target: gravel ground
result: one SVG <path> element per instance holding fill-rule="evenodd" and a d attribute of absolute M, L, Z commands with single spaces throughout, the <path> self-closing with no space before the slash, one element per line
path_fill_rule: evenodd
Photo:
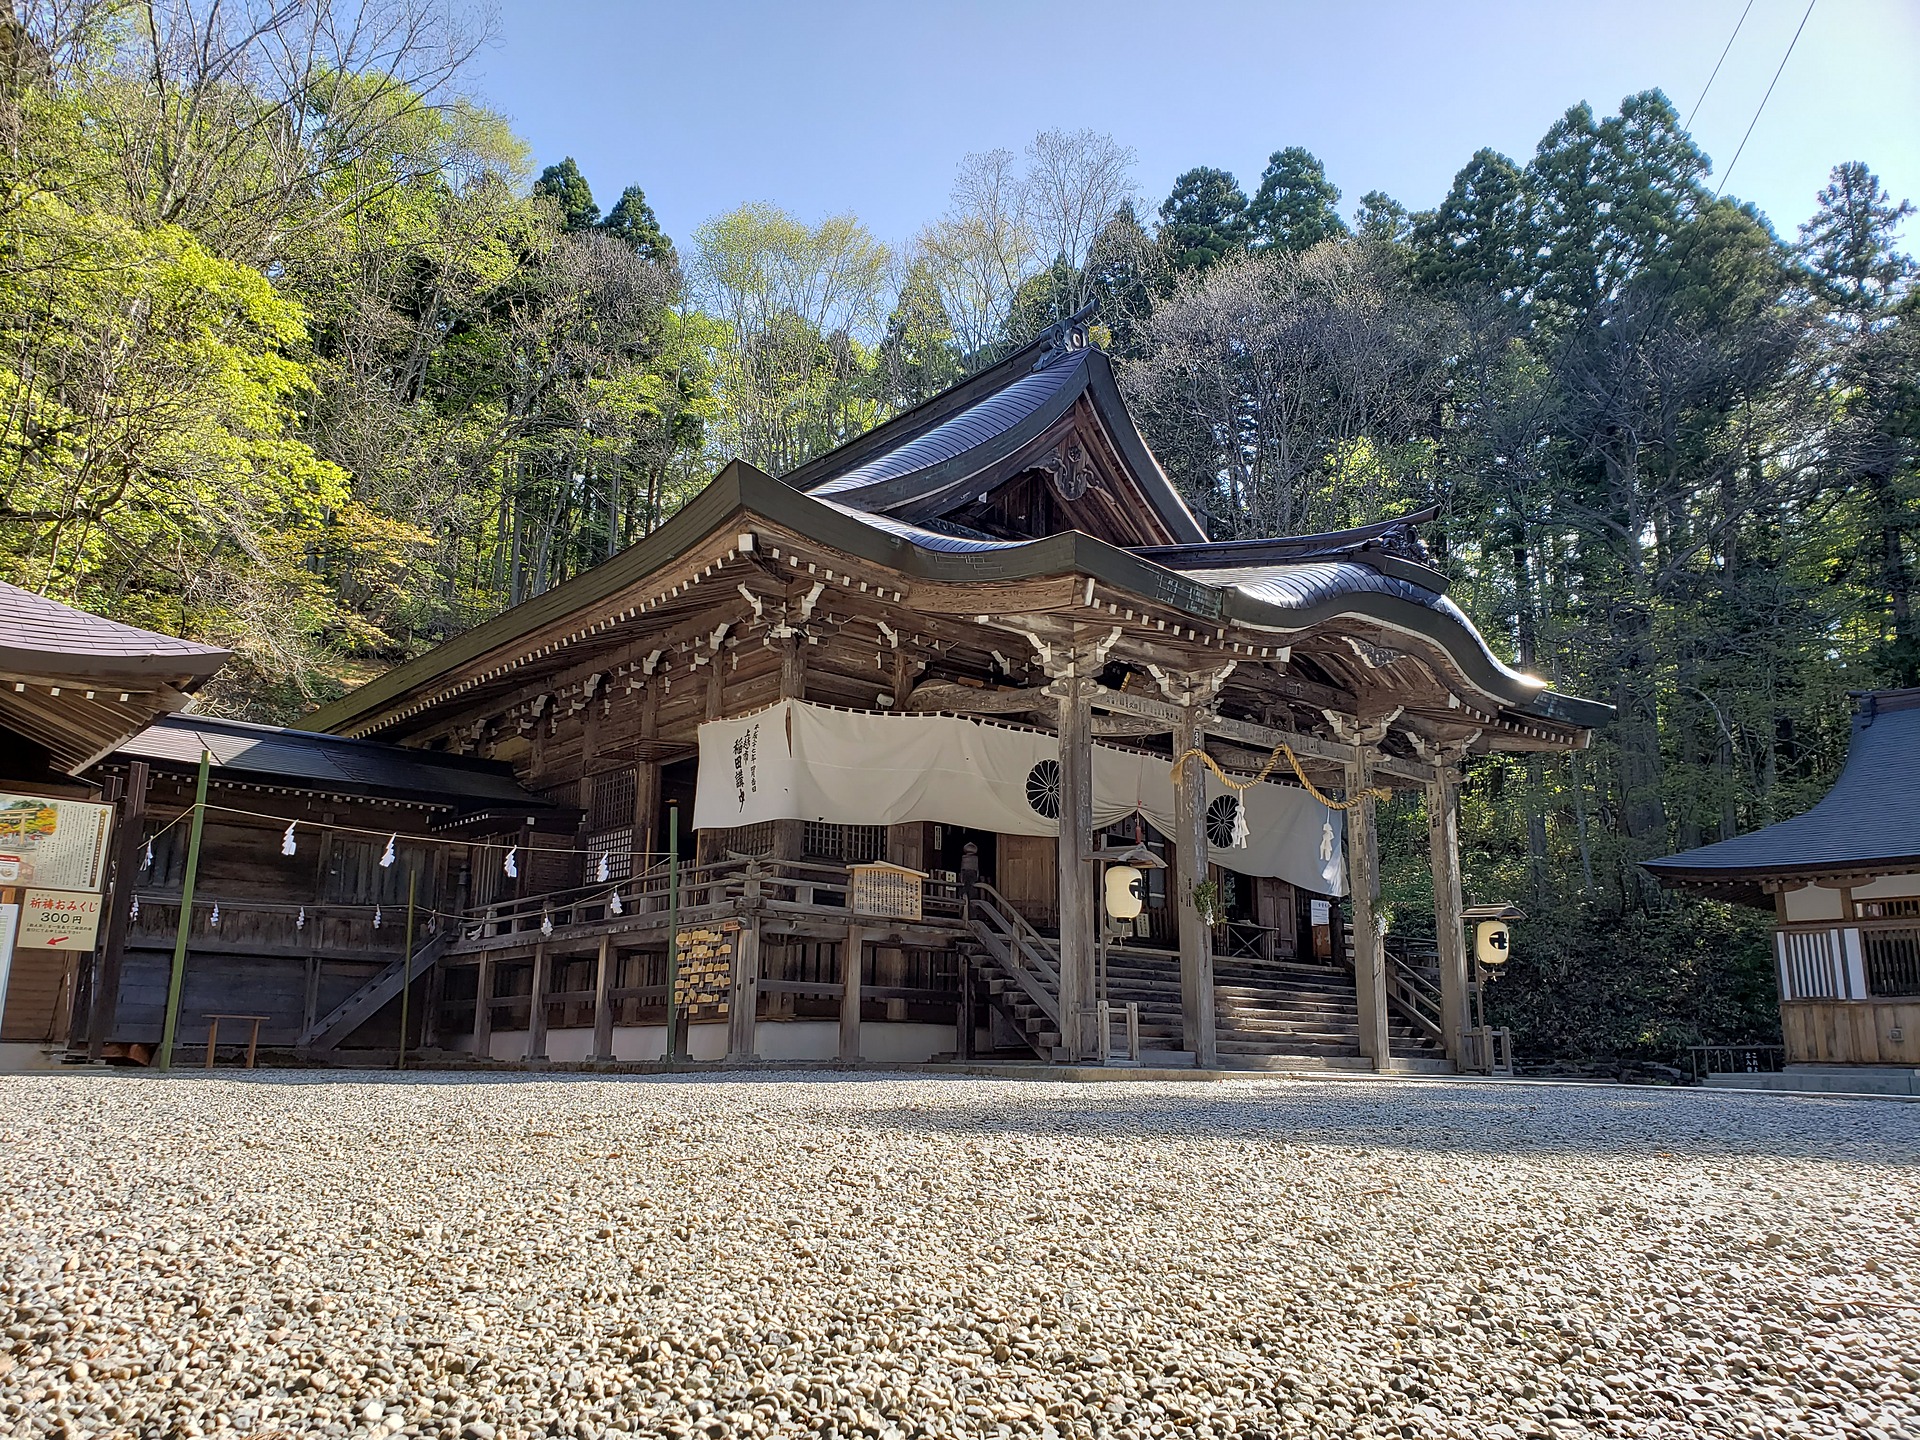
<path fill-rule="evenodd" d="M 0 1077 L 0 1435 L 507 1436 L 1111 1436 L 1920 1436 L 1920 1105 L 1590 1087 L 1354 1082 L 1069 1085 L 918 1077 L 729 1079 L 417 1077 L 373 1081 L 262 1072 L 257 1078 Z"/>

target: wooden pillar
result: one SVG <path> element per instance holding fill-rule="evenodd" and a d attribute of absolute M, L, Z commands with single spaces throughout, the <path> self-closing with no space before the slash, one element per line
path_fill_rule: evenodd
<path fill-rule="evenodd" d="M 429 968 L 426 976 L 424 1010 L 421 1023 L 420 1047 L 424 1051 L 438 1049 L 441 1035 L 441 1006 L 443 1002 L 445 966 L 436 962 Z"/>
<path fill-rule="evenodd" d="M 1097 867 L 1084 860 L 1092 841 L 1092 727 L 1090 702 L 1094 681 L 1072 670 L 1057 682 L 1061 785 L 1057 853 L 1059 908 L 1062 1045 L 1070 1064 L 1095 1058 L 1095 1011 L 1097 976 L 1097 928 L 1094 893 Z"/>
<path fill-rule="evenodd" d="M 142 833 L 149 782 L 149 765 L 144 761 L 130 761 L 114 863 L 112 896 L 107 935 L 94 982 L 88 1032 L 88 1060 L 100 1062 L 103 1048 L 117 1022 L 117 1009 L 126 942 L 131 923 L 131 902 L 136 890 L 139 860 L 144 844 Z"/>
<path fill-rule="evenodd" d="M 492 990 L 494 981 L 491 953 L 483 951 L 478 960 L 476 970 L 476 991 L 473 1032 L 475 1058 L 483 1061 L 491 1059 L 490 1045 L 493 1026 Z"/>
<path fill-rule="evenodd" d="M 1352 918 L 1351 930 L 1359 1023 L 1359 1042 L 1362 1054 L 1372 1060 L 1375 1071 L 1390 1069 L 1384 943 L 1377 926 L 1379 877 L 1374 800 L 1370 795 L 1346 813 L 1346 846 Z M 1347 795 L 1353 797 L 1368 789 L 1373 783 L 1372 750 L 1363 742 L 1355 747 L 1355 760 L 1345 766 Z"/>
<path fill-rule="evenodd" d="M 808 645 L 803 635 L 788 635 L 781 642 L 780 699 L 804 699 L 806 684 L 807 654 Z M 774 822 L 772 859 L 799 860 L 803 856 L 805 821 L 798 819 L 782 819 Z"/>
<path fill-rule="evenodd" d="M 635 789 L 633 827 L 634 859 L 632 873 L 636 879 L 645 871 L 650 854 L 665 850 L 665 838 L 657 833 L 661 803 L 661 767 L 657 760 L 651 759 L 651 743 L 658 738 L 658 680 L 648 677 L 642 693 L 639 730 L 642 759 L 635 765 Z"/>
<path fill-rule="evenodd" d="M 608 1061 L 613 1059 L 613 1016 L 610 997 L 611 971 L 613 962 L 612 939 L 610 935 L 602 935 L 599 944 L 595 976 L 593 1060 Z"/>
<path fill-rule="evenodd" d="M 848 929 L 841 951 L 843 984 L 840 1015 L 839 1058 L 842 1062 L 853 1063 L 860 1060 L 861 1024 L 861 984 L 866 932 L 860 925 L 851 925 Z"/>
<path fill-rule="evenodd" d="M 549 985 L 549 957 L 547 945 L 535 945 L 529 1005 L 528 1038 L 525 1058 L 529 1061 L 546 1059 L 547 1021 L 545 998 Z"/>
<path fill-rule="evenodd" d="M 956 1016 L 956 1058 L 961 1061 L 972 1061 L 975 1057 L 975 1004 L 973 967 L 963 956 L 960 968 L 960 991 Z"/>
<path fill-rule="evenodd" d="M 1184 1048 L 1193 1052 L 1198 1068 L 1215 1068 L 1218 1063 L 1213 976 L 1212 937 L 1193 899 L 1194 887 L 1208 879 L 1206 823 L 1205 766 L 1196 759 L 1183 764 L 1174 785 L 1175 832 L 1172 838 L 1177 913 Z M 1173 735 L 1176 756 L 1203 746 L 1204 736 L 1198 706 L 1186 705 Z"/>
<path fill-rule="evenodd" d="M 727 1060 L 731 1063 L 745 1063 L 757 1060 L 756 1046 L 758 983 L 760 967 L 760 926 L 757 918 L 749 918 L 736 934 L 732 960 L 728 1021 L 728 1047 Z"/>
<path fill-rule="evenodd" d="M 705 720 L 710 721 L 724 718 L 724 681 L 721 669 L 724 651 L 716 649 L 709 661 L 705 705 Z M 716 831 L 708 829 L 695 831 L 695 866 L 708 866 L 721 859 L 720 837 Z"/>
<path fill-rule="evenodd" d="M 1448 1057 L 1459 1065 L 1466 1049 L 1468 970 L 1463 916 L 1464 905 L 1458 841 L 1458 777 L 1444 765 L 1438 766 L 1439 779 L 1426 787 L 1441 999 L 1443 1040 Z"/>

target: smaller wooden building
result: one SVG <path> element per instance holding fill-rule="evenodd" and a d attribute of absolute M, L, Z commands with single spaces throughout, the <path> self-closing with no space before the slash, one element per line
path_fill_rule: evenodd
<path fill-rule="evenodd" d="M 1711 897 L 1768 908 L 1776 913 L 1775 948 L 1785 1060 L 1788 1066 L 1920 1067 L 1920 688 L 1857 694 L 1848 759 L 1831 791 L 1807 813 L 1758 831 L 1646 864 L 1662 883 Z"/>
<path fill-rule="evenodd" d="M 96 1058 L 145 1059 L 160 1038 L 172 955 L 177 939 L 192 806 L 202 752 L 210 756 L 208 803 L 189 929 L 178 1043 L 198 1062 L 213 1012 L 239 1009 L 264 1015 L 258 1039 L 264 1047 L 323 1055 L 343 1047 L 391 1054 L 399 1039 L 398 973 L 381 985 L 401 956 L 410 879 L 419 916 L 415 951 L 437 935 L 436 911 L 466 906 L 473 878 L 465 838 L 504 824 L 569 845 L 580 813 L 569 805 L 526 790 L 503 763 L 201 715 L 167 715 L 117 748 L 92 773 L 120 788 L 123 844 L 112 890 L 110 920 L 75 1016 L 71 1043 Z M 424 960 L 416 979 L 425 990 L 430 967 Z"/>
<path fill-rule="evenodd" d="M 55 800 L 113 800 L 88 768 L 159 716 L 179 711 L 228 658 L 227 651 L 118 623 L 74 608 L 0 581 L 0 794 Z M 10 1065 L 64 1039 L 77 992 L 88 978 L 82 957 L 58 949 L 22 947 L 0 962 L 0 1047 L 12 1047 Z M 0 855 L 0 906 L 23 903 L 25 887 L 7 882 L 8 867 Z"/>

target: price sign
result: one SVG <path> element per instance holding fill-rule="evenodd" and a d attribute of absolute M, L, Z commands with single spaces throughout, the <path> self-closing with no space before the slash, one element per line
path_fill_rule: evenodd
<path fill-rule="evenodd" d="M 21 909 L 16 944 L 19 949 L 40 948 L 88 954 L 94 948 L 102 907 L 100 894 L 90 891 L 28 889 Z"/>

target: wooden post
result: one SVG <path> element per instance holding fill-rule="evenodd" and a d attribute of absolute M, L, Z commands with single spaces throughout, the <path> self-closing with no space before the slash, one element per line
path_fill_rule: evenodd
<path fill-rule="evenodd" d="M 613 1015 L 609 993 L 613 960 L 611 935 L 603 935 L 600 939 L 595 973 L 594 1024 L 594 1038 L 592 1059 L 599 1061 L 613 1060 Z"/>
<path fill-rule="evenodd" d="M 204 823 L 211 759 L 210 753 L 203 749 L 200 762 L 180 906 L 179 920 L 169 981 L 158 1067 L 163 1072 L 170 1070 L 184 982 L 192 915 L 193 896 Z"/>
<path fill-rule="evenodd" d="M 426 981 L 421 1030 L 421 1050 L 426 1051 L 438 1050 L 441 1032 L 441 1008 L 444 1001 L 444 965 L 437 964 L 429 970 Z"/>
<path fill-rule="evenodd" d="M 1374 799 L 1369 795 L 1347 813 L 1346 843 L 1352 916 L 1351 936 L 1354 954 L 1360 1049 L 1378 1071 L 1390 1069 L 1384 945 L 1376 923 L 1379 885 Z M 1356 746 L 1356 759 L 1346 766 L 1346 786 L 1349 799 L 1368 789 L 1373 783 L 1372 749 L 1364 742 Z"/>
<path fill-rule="evenodd" d="M 679 921 L 679 843 L 677 802 L 670 802 L 668 809 L 668 905 L 666 983 L 666 1018 L 663 1057 L 669 1064 L 680 1058 L 680 1013 L 677 996 L 679 965 L 678 937 Z"/>
<path fill-rule="evenodd" d="M 490 1061 L 493 1012 L 492 1002 L 493 972 L 491 952 L 481 951 L 476 970 L 476 992 L 473 1031 L 475 1059 L 483 1061 Z"/>
<path fill-rule="evenodd" d="M 1181 766 L 1174 783 L 1175 832 L 1172 841 L 1177 912 L 1184 1047 L 1193 1052 L 1197 1067 L 1210 1070 L 1218 1065 L 1211 935 L 1193 899 L 1194 887 L 1205 882 L 1208 874 L 1204 764 L 1195 758 Z M 1174 734 L 1174 753 L 1178 755 L 1203 747 L 1204 737 L 1197 705 L 1186 705 Z"/>
<path fill-rule="evenodd" d="M 95 1063 L 101 1062 L 104 1046 L 117 1022 L 117 1010 L 126 943 L 131 925 L 131 905 L 138 883 L 138 860 L 144 843 L 142 833 L 149 782 L 149 767 L 146 761 L 130 761 L 121 815 L 113 870 L 112 902 L 105 944 L 100 958 L 93 990 L 88 1032 L 88 1060 Z"/>
<path fill-rule="evenodd" d="M 1077 666 L 1057 683 L 1061 781 L 1057 869 L 1059 907 L 1061 1043 L 1069 1063 L 1091 1060 L 1093 1053 L 1097 930 L 1094 903 L 1095 867 L 1084 859 L 1092 840 L 1092 731 L 1090 702 L 1093 680 L 1077 674 Z"/>
<path fill-rule="evenodd" d="M 1459 1067 L 1464 1055 L 1467 1024 L 1467 962 L 1463 914 L 1464 905 L 1458 841 L 1458 778 L 1442 763 L 1438 780 L 1426 787 L 1438 957 L 1439 963 L 1443 1039 L 1447 1055 Z"/>
<path fill-rule="evenodd" d="M 781 640 L 780 698 L 800 700 L 805 696 L 808 647 L 804 636 L 790 635 Z M 804 851 L 805 821 L 800 819 L 781 819 L 774 822 L 772 859 L 800 860 Z"/>
<path fill-rule="evenodd" d="M 750 917 L 736 934 L 733 950 L 728 1019 L 728 1062 L 745 1063 L 756 1060 L 755 1046 L 756 1040 L 760 934 L 759 919 Z"/>
<path fill-rule="evenodd" d="M 866 931 L 862 926 L 853 925 L 848 928 L 841 952 L 843 984 L 840 1015 L 839 1058 L 843 1063 L 854 1063 L 860 1061 L 861 1021 L 861 983 Z"/>
<path fill-rule="evenodd" d="M 396 1064 L 396 1069 L 405 1069 L 410 1013 L 410 995 L 412 980 L 412 962 L 417 886 L 417 865 L 409 867 L 407 905 L 403 944 L 400 1028 Z"/>
<path fill-rule="evenodd" d="M 534 952 L 526 1059 L 532 1061 L 546 1059 L 547 1021 L 545 995 L 548 988 L 549 968 L 549 953 L 546 944 L 536 944 Z"/>
<path fill-rule="evenodd" d="M 961 1061 L 972 1061 L 975 1057 L 974 1011 L 975 1007 L 973 966 L 962 958 L 960 970 L 960 995 L 957 1007 L 956 1024 L 956 1058 Z"/>
<path fill-rule="evenodd" d="M 634 860 L 631 873 L 637 881 L 649 866 L 653 847 L 660 839 L 657 832 L 661 793 L 661 767 L 657 760 L 645 757 L 635 766 L 635 789 L 633 831 Z M 658 738 L 659 685 L 655 678 L 648 676 L 642 693 L 639 733 L 643 757 L 650 755 L 649 744 Z"/>

